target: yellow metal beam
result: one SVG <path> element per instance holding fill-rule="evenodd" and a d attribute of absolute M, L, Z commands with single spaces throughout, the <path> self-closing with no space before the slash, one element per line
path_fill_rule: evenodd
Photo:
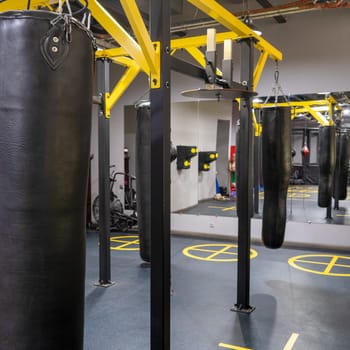
<path fill-rule="evenodd" d="M 114 57 L 124 56 L 128 55 L 125 49 L 120 47 L 116 48 L 114 48 L 101 50 L 97 50 L 95 54 L 95 57 L 98 58 L 110 58 L 112 59 Z"/>
<path fill-rule="evenodd" d="M 141 48 L 149 67 L 152 74 L 160 75 L 160 67 L 156 65 L 156 53 L 149 34 L 135 0 L 120 0 L 120 2 L 128 19 L 132 29 Z"/>
<path fill-rule="evenodd" d="M 206 61 L 204 53 L 198 48 L 196 47 L 186 47 L 185 49 L 200 65 L 201 66 L 205 68 L 206 66 Z"/>
<path fill-rule="evenodd" d="M 252 31 L 247 25 L 242 22 L 235 16 L 229 11 L 214 0 L 186 0 L 190 3 L 214 19 L 221 24 L 241 37 L 251 37 L 256 40 L 255 47 L 261 51 L 266 51 L 270 57 L 274 60 L 282 60 L 282 53 L 261 37 Z"/>
<path fill-rule="evenodd" d="M 312 107 L 313 106 L 317 106 L 328 105 L 328 101 L 326 100 L 312 100 L 308 101 L 295 101 L 275 103 L 268 103 L 264 104 L 254 103 L 253 106 L 255 108 L 262 108 L 275 107 L 276 105 L 280 107 L 304 107 L 308 106 Z"/>
<path fill-rule="evenodd" d="M 189 38 L 171 39 L 171 50 L 175 50 L 206 46 L 207 40 L 206 35 L 199 35 L 201 36 L 187 37 Z M 95 53 L 97 58 L 108 57 L 110 58 L 118 56 L 124 56 L 128 54 L 123 48 L 113 48 L 111 49 L 99 50 Z M 217 33 L 216 37 L 216 41 L 218 44 L 223 43 L 225 39 L 229 39 L 236 40 L 240 38 L 238 35 L 232 32 L 226 32 L 222 33 Z"/>
<path fill-rule="evenodd" d="M 206 66 L 206 62 L 205 55 L 201 50 L 196 47 L 186 47 L 185 50 L 201 65 L 204 69 Z M 222 73 L 220 69 L 218 68 L 216 68 L 216 73 L 218 76 L 222 76 Z"/>
<path fill-rule="evenodd" d="M 321 112 L 326 112 L 330 113 L 330 108 L 328 99 L 323 100 L 298 101 L 285 102 L 281 103 L 273 103 L 261 104 L 253 103 L 253 108 L 258 109 L 262 108 L 275 107 L 292 107 L 292 112 L 291 117 L 292 121 L 298 113 L 308 113 L 323 126 L 334 125 L 332 118 L 327 119 Z"/>
<path fill-rule="evenodd" d="M 113 107 L 124 93 L 139 73 L 140 71 L 140 67 L 136 64 L 132 64 L 125 72 L 124 74 L 118 82 L 111 93 L 111 94 L 106 96 L 106 117 L 109 118 Z"/>
<path fill-rule="evenodd" d="M 171 42 L 171 49 L 180 49 L 190 47 L 195 47 L 206 46 L 207 44 L 207 36 L 205 35 L 199 35 L 201 36 L 186 37 L 188 38 L 172 39 Z M 223 43 L 226 39 L 236 40 L 240 38 L 240 36 L 235 33 L 231 31 L 229 32 L 217 33 L 216 36 L 216 43 L 221 44 L 219 43 Z"/>
<path fill-rule="evenodd" d="M 125 51 L 129 55 L 133 58 L 138 65 L 144 71 L 149 75 L 149 68 L 146 60 L 141 48 L 138 44 L 125 30 L 103 7 L 97 0 L 89 0 L 89 9 L 92 15 L 104 28 L 119 44 Z M 78 0 L 83 3 L 84 3 L 84 0 Z"/>
<path fill-rule="evenodd" d="M 119 57 L 115 57 L 111 58 L 111 61 L 119 65 L 124 66 L 129 68 L 130 67 L 134 65 L 136 65 L 135 60 L 134 62 L 131 58 L 124 56 L 117 56 Z"/>
<path fill-rule="evenodd" d="M 255 91 L 259 82 L 268 57 L 268 53 L 266 51 L 262 51 L 258 61 L 256 65 L 253 77 L 253 90 Z"/>
<path fill-rule="evenodd" d="M 331 125 L 327 119 L 319 112 L 314 111 L 311 107 L 307 106 L 305 108 L 312 117 L 319 122 L 322 126 L 326 126 Z"/>

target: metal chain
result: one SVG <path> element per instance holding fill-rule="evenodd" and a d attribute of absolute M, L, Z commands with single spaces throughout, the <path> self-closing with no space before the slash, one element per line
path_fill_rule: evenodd
<path fill-rule="evenodd" d="M 67 42 L 70 43 L 72 42 L 72 24 L 76 25 L 76 26 L 85 31 L 88 36 L 92 42 L 94 49 L 97 49 L 96 40 L 93 34 L 90 29 L 91 23 L 91 12 L 87 9 L 87 5 L 81 10 L 84 10 L 84 13 L 82 21 L 80 21 L 73 17 L 73 15 L 70 4 L 69 0 L 65 0 L 66 6 L 69 13 L 63 13 L 63 0 L 59 0 L 58 14 L 56 18 L 55 18 L 50 22 L 53 27 L 58 23 L 62 21 L 65 29 L 66 39 Z M 85 23 L 86 20 L 86 25 Z"/>
<path fill-rule="evenodd" d="M 277 104 L 278 102 L 278 98 L 280 92 L 285 101 L 286 102 L 290 105 L 289 100 L 283 90 L 279 82 L 279 72 L 278 61 L 276 61 L 276 64 L 274 74 L 274 84 L 272 88 L 272 96 L 274 96 L 274 103 Z M 265 100 L 264 103 L 264 104 L 268 103 L 269 98 L 270 100 L 271 95 L 268 95 Z"/>

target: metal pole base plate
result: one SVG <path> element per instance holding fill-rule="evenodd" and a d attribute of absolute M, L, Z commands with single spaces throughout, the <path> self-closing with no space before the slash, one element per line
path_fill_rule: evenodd
<path fill-rule="evenodd" d="M 252 306 L 247 306 L 235 304 L 231 309 L 231 311 L 240 313 L 249 314 L 253 312 L 256 308 Z"/>
<path fill-rule="evenodd" d="M 106 288 L 110 287 L 117 284 L 116 283 L 116 282 L 111 281 L 105 282 L 100 281 L 95 283 L 94 282 L 94 286 Z"/>

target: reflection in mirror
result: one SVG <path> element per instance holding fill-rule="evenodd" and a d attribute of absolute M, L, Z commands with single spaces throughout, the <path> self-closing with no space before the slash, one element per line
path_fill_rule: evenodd
<path fill-rule="evenodd" d="M 172 212 L 194 215 L 236 216 L 235 177 L 235 168 L 233 152 L 236 144 L 236 135 L 239 118 L 238 103 L 229 101 L 191 101 L 172 104 L 172 140 L 175 145 L 196 145 L 199 152 L 216 150 L 219 156 L 216 162 L 211 163 L 208 171 L 198 171 L 198 157 L 193 157 L 190 170 L 178 170 L 173 165 L 171 170 Z M 318 207 L 319 155 L 318 149 L 319 141 L 319 126 L 335 124 L 337 138 L 337 150 L 336 169 L 342 168 L 341 175 L 335 175 L 335 183 L 342 182 L 346 187 L 349 183 L 349 163 L 350 141 L 346 141 L 342 151 L 339 150 L 339 139 L 350 139 L 350 92 L 332 92 L 288 96 L 288 103 L 280 96 L 277 102 L 291 107 L 292 115 L 292 168 L 288 193 L 288 221 L 341 224 L 350 224 L 350 200 L 349 191 L 341 198 L 333 193 L 332 207 L 327 209 Z M 255 137 L 255 164 L 254 181 L 256 190 L 255 211 L 254 218 L 261 218 L 264 196 L 261 169 L 261 137 Z M 275 105 L 275 97 L 268 99 L 262 96 L 261 101 L 254 102 L 256 129 L 260 122 L 260 111 L 266 104 Z"/>

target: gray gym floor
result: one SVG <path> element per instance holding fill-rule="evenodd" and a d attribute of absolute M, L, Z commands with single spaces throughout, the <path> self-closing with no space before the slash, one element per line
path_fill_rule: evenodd
<path fill-rule="evenodd" d="M 236 247 L 230 242 L 178 237 L 172 237 L 172 286 L 173 290 L 171 312 L 171 350 L 218 350 L 222 349 L 285 350 L 329 350 L 350 348 L 350 252 L 314 251 L 282 248 L 278 250 L 269 250 L 261 246 L 255 246 L 251 263 L 251 304 L 257 308 L 251 315 L 240 314 L 230 311 L 236 300 L 236 261 Z M 107 289 L 94 286 L 98 278 L 98 232 L 89 232 L 87 236 L 87 266 L 85 332 L 85 350 L 149 350 L 149 268 L 142 267 L 142 262 L 139 257 L 137 236 L 113 233 L 113 236 L 127 236 L 112 239 L 112 278 L 117 284 Z M 294 267 L 287 262 L 293 258 Z"/>
<path fill-rule="evenodd" d="M 350 188 L 348 188 L 348 195 L 347 199 L 339 202 L 339 210 L 332 209 L 331 218 L 327 218 L 327 209 L 318 207 L 317 202 L 318 187 L 310 185 L 294 185 L 289 187 L 287 206 L 287 211 L 288 215 L 287 220 L 292 221 L 310 223 L 326 223 L 333 224 L 350 225 Z M 219 200 L 209 199 L 200 202 L 198 205 L 190 208 L 179 211 L 179 213 L 199 215 L 228 216 L 236 216 L 236 201 L 231 199 L 223 201 Z M 263 208 L 263 192 L 261 192 L 259 196 L 259 214 L 255 214 L 255 218 L 260 218 Z"/>

